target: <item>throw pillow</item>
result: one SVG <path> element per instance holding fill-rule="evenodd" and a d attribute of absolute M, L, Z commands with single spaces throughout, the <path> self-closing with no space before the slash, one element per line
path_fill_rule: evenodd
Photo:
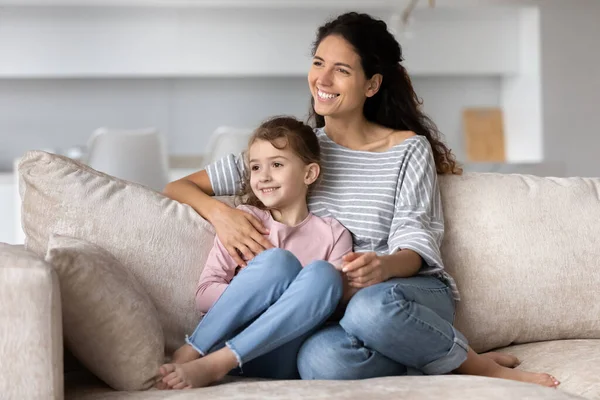
<path fill-rule="evenodd" d="M 45 261 L 52 265 L 58 275 L 62 302 L 63 330 L 66 345 L 73 353 L 88 369 L 114 389 L 119 390 L 141 390 L 150 388 L 153 384 L 155 375 L 164 359 L 164 341 L 163 332 L 154 307 L 150 299 L 136 279 L 107 251 L 97 246 L 78 239 L 54 235 L 50 239 Z"/>

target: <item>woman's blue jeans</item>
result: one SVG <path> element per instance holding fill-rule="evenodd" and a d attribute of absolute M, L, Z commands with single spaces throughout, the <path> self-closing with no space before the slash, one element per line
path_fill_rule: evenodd
<path fill-rule="evenodd" d="M 362 379 L 376 377 L 415 374 L 426 374 L 433 375 L 450 373 L 466 360 L 468 345 L 463 335 L 452 326 L 455 310 L 451 290 L 444 282 L 432 276 L 416 276 L 409 278 L 396 278 L 360 290 L 351 300 L 342 319 L 337 323 L 328 324 L 306 339 L 298 354 L 298 368 L 302 379 Z"/>
<path fill-rule="evenodd" d="M 328 262 L 316 261 L 304 267 L 291 252 L 277 248 L 262 251 L 237 275 L 201 321 L 191 336 L 185 340 L 203 356 L 227 345 L 238 358 L 240 370 L 232 372 L 246 376 L 276 379 L 290 379 L 299 378 L 297 367 L 297 354 L 304 340 L 327 320 L 335 310 L 342 296 L 343 287 L 340 273 Z"/>

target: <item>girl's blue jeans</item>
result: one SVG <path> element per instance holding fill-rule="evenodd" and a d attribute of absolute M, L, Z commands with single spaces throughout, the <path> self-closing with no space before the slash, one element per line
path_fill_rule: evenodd
<path fill-rule="evenodd" d="M 247 376 L 276 379 L 290 379 L 299 378 L 297 366 L 297 354 L 304 340 L 325 322 L 335 310 L 342 296 L 343 287 L 341 275 L 332 265 L 324 261 L 316 261 L 304 267 L 292 253 L 283 249 L 275 248 L 261 252 L 236 276 L 198 325 L 193 334 L 185 340 L 203 356 L 226 346 L 237 356 L 240 369 L 231 373 Z"/>

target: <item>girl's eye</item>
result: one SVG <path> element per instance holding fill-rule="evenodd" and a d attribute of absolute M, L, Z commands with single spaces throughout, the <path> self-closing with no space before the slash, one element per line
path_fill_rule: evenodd
<path fill-rule="evenodd" d="M 283 166 L 282 164 L 278 162 L 274 162 L 273 165 L 276 169 L 277 168 Z"/>
<path fill-rule="evenodd" d="M 252 166 L 251 165 L 251 169 L 252 171 L 256 171 L 260 168 L 256 165 Z"/>

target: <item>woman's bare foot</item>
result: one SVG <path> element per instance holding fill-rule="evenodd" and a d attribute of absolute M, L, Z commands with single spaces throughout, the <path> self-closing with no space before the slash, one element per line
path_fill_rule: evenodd
<path fill-rule="evenodd" d="M 237 359 L 232 351 L 229 348 L 225 347 L 217 351 L 208 355 L 183 364 L 165 364 L 160 368 L 160 372 L 163 377 L 161 383 L 166 384 L 169 389 L 185 389 L 203 387 L 208 386 L 224 378 L 226 374 L 238 365 Z"/>
<path fill-rule="evenodd" d="M 537 384 L 549 387 L 556 387 L 561 384 L 557 379 L 550 375 L 546 373 L 535 373 L 514 369 L 507 368 L 502 366 L 498 366 L 489 376 L 494 377 L 519 381 Z"/>
<path fill-rule="evenodd" d="M 515 368 L 521 364 L 520 360 L 516 357 L 510 354 L 497 352 L 487 352 L 480 355 L 492 359 L 496 363 L 501 366 L 509 368 Z"/>
<path fill-rule="evenodd" d="M 477 354 L 470 347 L 467 354 L 467 358 L 461 366 L 454 371 L 461 374 L 484 376 L 506 379 L 538 384 L 549 387 L 555 387 L 561 383 L 551 375 L 544 373 L 535 373 L 504 367 L 495 362 L 492 358 Z"/>
<path fill-rule="evenodd" d="M 192 361 L 201 357 L 201 356 L 190 344 L 185 344 L 175 351 L 172 358 L 171 363 L 162 365 L 158 372 L 157 377 L 157 381 L 155 387 L 158 389 L 163 390 L 168 388 L 168 385 L 162 381 L 165 376 L 169 373 L 167 368 L 164 366 L 171 364 L 183 364 Z"/>

